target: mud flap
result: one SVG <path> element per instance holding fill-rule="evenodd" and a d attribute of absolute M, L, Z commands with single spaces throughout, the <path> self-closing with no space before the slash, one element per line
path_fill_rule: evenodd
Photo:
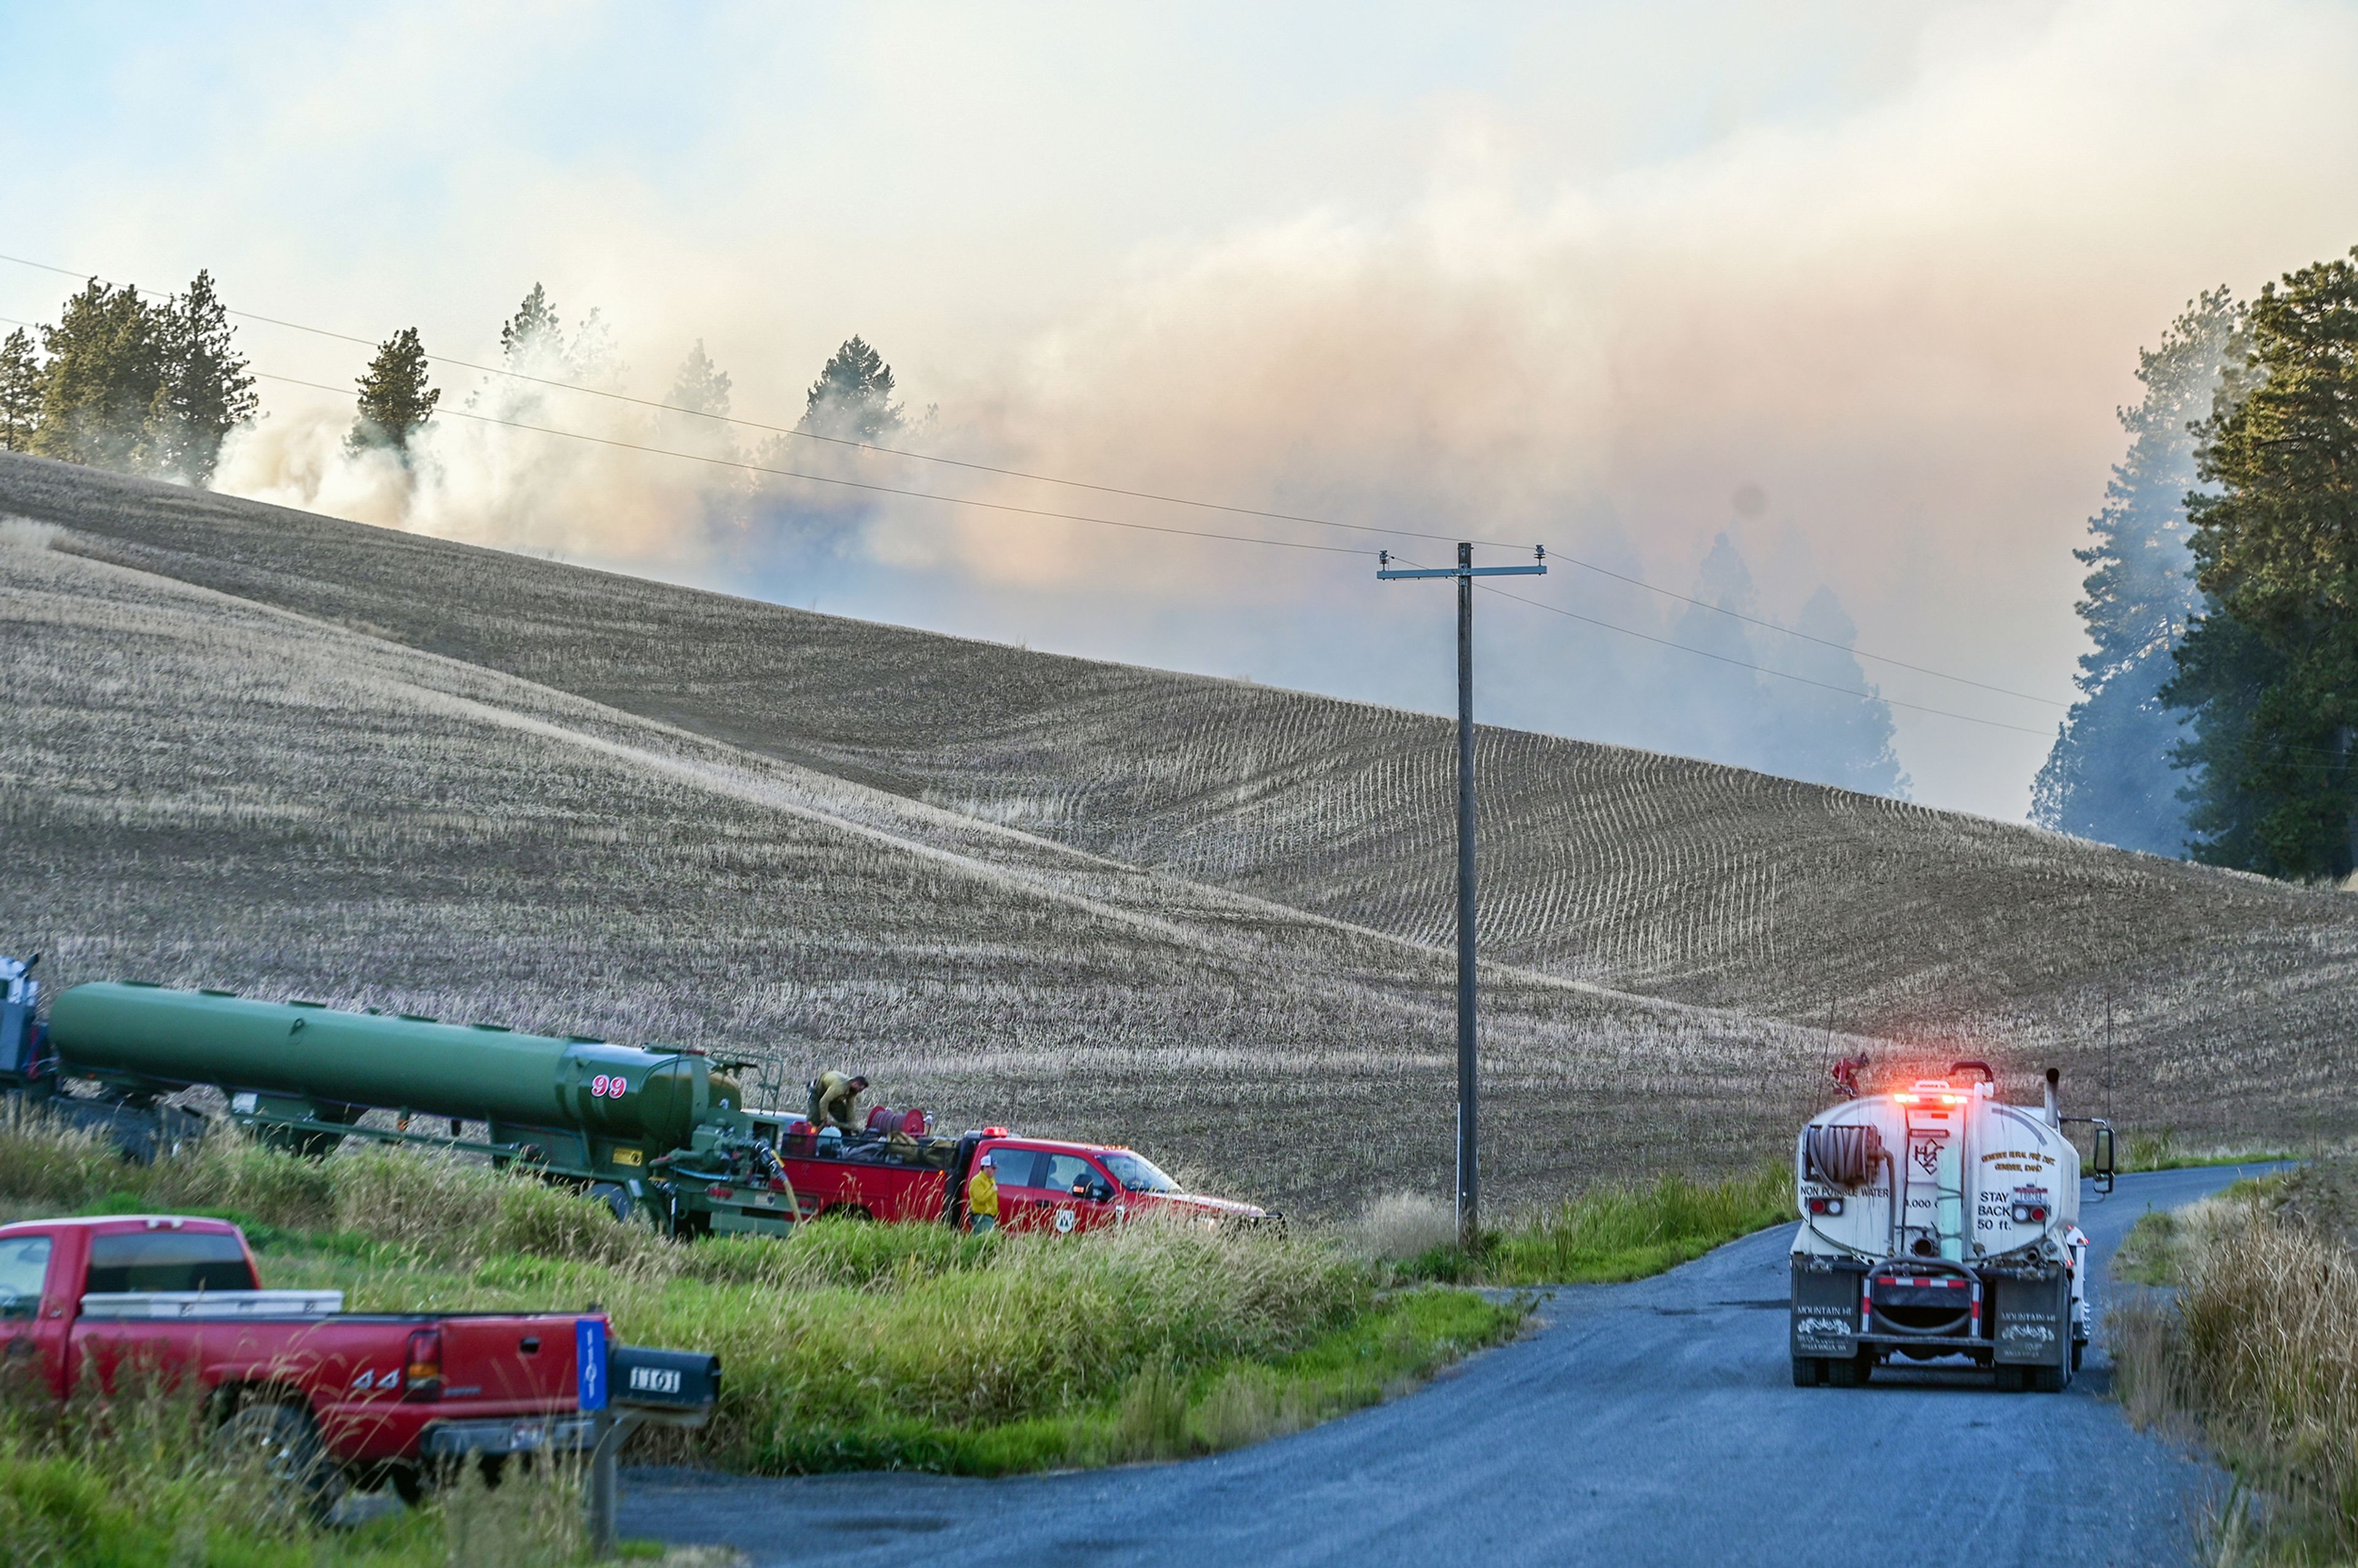
<path fill-rule="evenodd" d="M 1863 1266 L 1844 1260 L 1795 1258 L 1791 1266 L 1790 1355 L 1795 1357 L 1852 1358 L 1857 1352 Z"/>
<path fill-rule="evenodd" d="M 2070 1274 L 2059 1267 L 2049 1277 L 2026 1279 L 1994 1276 L 1987 1279 L 1987 1310 L 1990 1314 L 1995 1361 L 1998 1364 L 2068 1368 L 2072 1325 L 2071 1314 Z"/>

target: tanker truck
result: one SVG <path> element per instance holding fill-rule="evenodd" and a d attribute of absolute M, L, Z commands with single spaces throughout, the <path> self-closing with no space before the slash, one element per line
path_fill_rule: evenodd
<path fill-rule="evenodd" d="M 220 1089 L 231 1119 L 265 1141 L 303 1155 L 322 1156 L 348 1139 L 426 1145 L 487 1156 L 495 1166 L 518 1166 L 591 1192 L 624 1217 L 635 1214 L 670 1234 L 786 1233 L 797 1218 L 796 1200 L 773 1149 L 780 1119 L 748 1112 L 740 1083 L 698 1051 L 620 1045 L 588 1036 L 547 1037 L 490 1023 L 455 1024 L 419 1015 L 341 1011 L 312 1001 L 267 1002 L 213 989 L 189 991 L 135 981 L 78 984 L 55 996 L 42 1029 L 26 1000 L 0 1028 L 0 1087 L 80 1122 L 99 1112 L 135 1130 L 189 1114 L 160 1104 L 163 1097 L 199 1085 Z M 393 1126 L 360 1124 L 369 1110 L 391 1112 Z M 469 1122 L 485 1124 L 481 1140 L 459 1135 Z"/>
<path fill-rule="evenodd" d="M 2084 1236 L 2077 1226 L 2083 1162 L 2067 1126 L 2091 1128 L 2093 1184 L 2100 1195 L 2112 1191 L 2114 1132 L 2103 1119 L 2060 1115 L 2057 1072 L 2049 1071 L 2043 1108 L 2001 1103 L 1993 1071 L 1983 1062 L 1957 1062 L 1945 1078 L 1919 1080 L 1909 1088 L 1853 1099 L 1819 1113 L 1802 1129 L 1793 1152 L 1798 1224 L 1792 1243 L 1790 1347 L 1795 1385 L 1860 1386 L 1894 1356 L 1921 1362 L 1957 1357 L 1991 1370 L 2000 1390 L 2061 1391 L 2078 1370 L 2089 1334 Z"/>

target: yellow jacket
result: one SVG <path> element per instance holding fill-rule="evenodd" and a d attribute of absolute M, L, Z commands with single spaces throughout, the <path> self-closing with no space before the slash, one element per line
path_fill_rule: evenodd
<path fill-rule="evenodd" d="M 967 1190 L 967 1206 L 969 1217 L 989 1217 L 996 1221 L 1000 1215 L 999 1194 L 994 1173 L 989 1167 L 977 1168 L 969 1180 Z"/>

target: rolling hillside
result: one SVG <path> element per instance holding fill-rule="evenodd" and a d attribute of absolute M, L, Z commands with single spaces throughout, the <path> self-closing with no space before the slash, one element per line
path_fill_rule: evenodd
<path fill-rule="evenodd" d="M 55 943 L 73 975 L 133 971 L 773 1050 L 795 1082 L 819 1058 L 858 1058 L 957 1113 L 1113 1128 L 1289 1202 L 1320 1204 L 1336 1167 L 1438 1182 L 1447 1158 L 1448 725 L 1390 709 L 853 622 L 0 455 L 0 514 L 37 519 L 0 549 L 0 634 L 21 708 L 0 750 L 0 816 L 11 840 L 2 943 Z M 1969 1044 L 2017 1072 L 2059 1060 L 2083 1087 L 2102 1076 L 2093 1043 L 2106 986 L 2120 1002 L 2119 1109 L 2199 1135 L 2340 1133 L 2358 903 L 1986 822 L 1643 752 L 1486 730 L 1486 871 L 1494 1185 L 1525 1198 L 1606 1171 L 1725 1162 L 1782 1138 L 1817 1090 L 1826 1019 L 1938 1055 Z"/>

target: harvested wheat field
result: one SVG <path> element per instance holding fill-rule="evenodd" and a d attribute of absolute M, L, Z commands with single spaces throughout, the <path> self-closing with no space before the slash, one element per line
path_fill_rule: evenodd
<path fill-rule="evenodd" d="M 11 708 L 0 741 L 0 951 L 47 950 L 52 983 L 116 975 L 703 1045 L 773 1061 L 782 1085 L 838 1061 L 949 1117 L 1130 1140 L 1225 1188 L 1301 1210 L 1355 1206 L 1367 1184 L 1445 1186 L 1451 1134 L 1449 725 L 1414 714 L 816 615 L 0 454 L 0 622 Z M 2353 900 L 1723 767 L 1516 731 L 1485 731 L 1485 856 L 1487 1179 L 1509 1207 L 1617 1174 L 1735 1168 L 1790 1137 L 1836 1049 L 1987 1055 L 2013 1075 L 2060 1064 L 2086 1096 L 2101 1082 L 2103 992 L 2116 997 L 2118 1115 L 2211 1139 L 2336 1137 L 2350 1130 L 2335 1075 L 2358 939 Z"/>

